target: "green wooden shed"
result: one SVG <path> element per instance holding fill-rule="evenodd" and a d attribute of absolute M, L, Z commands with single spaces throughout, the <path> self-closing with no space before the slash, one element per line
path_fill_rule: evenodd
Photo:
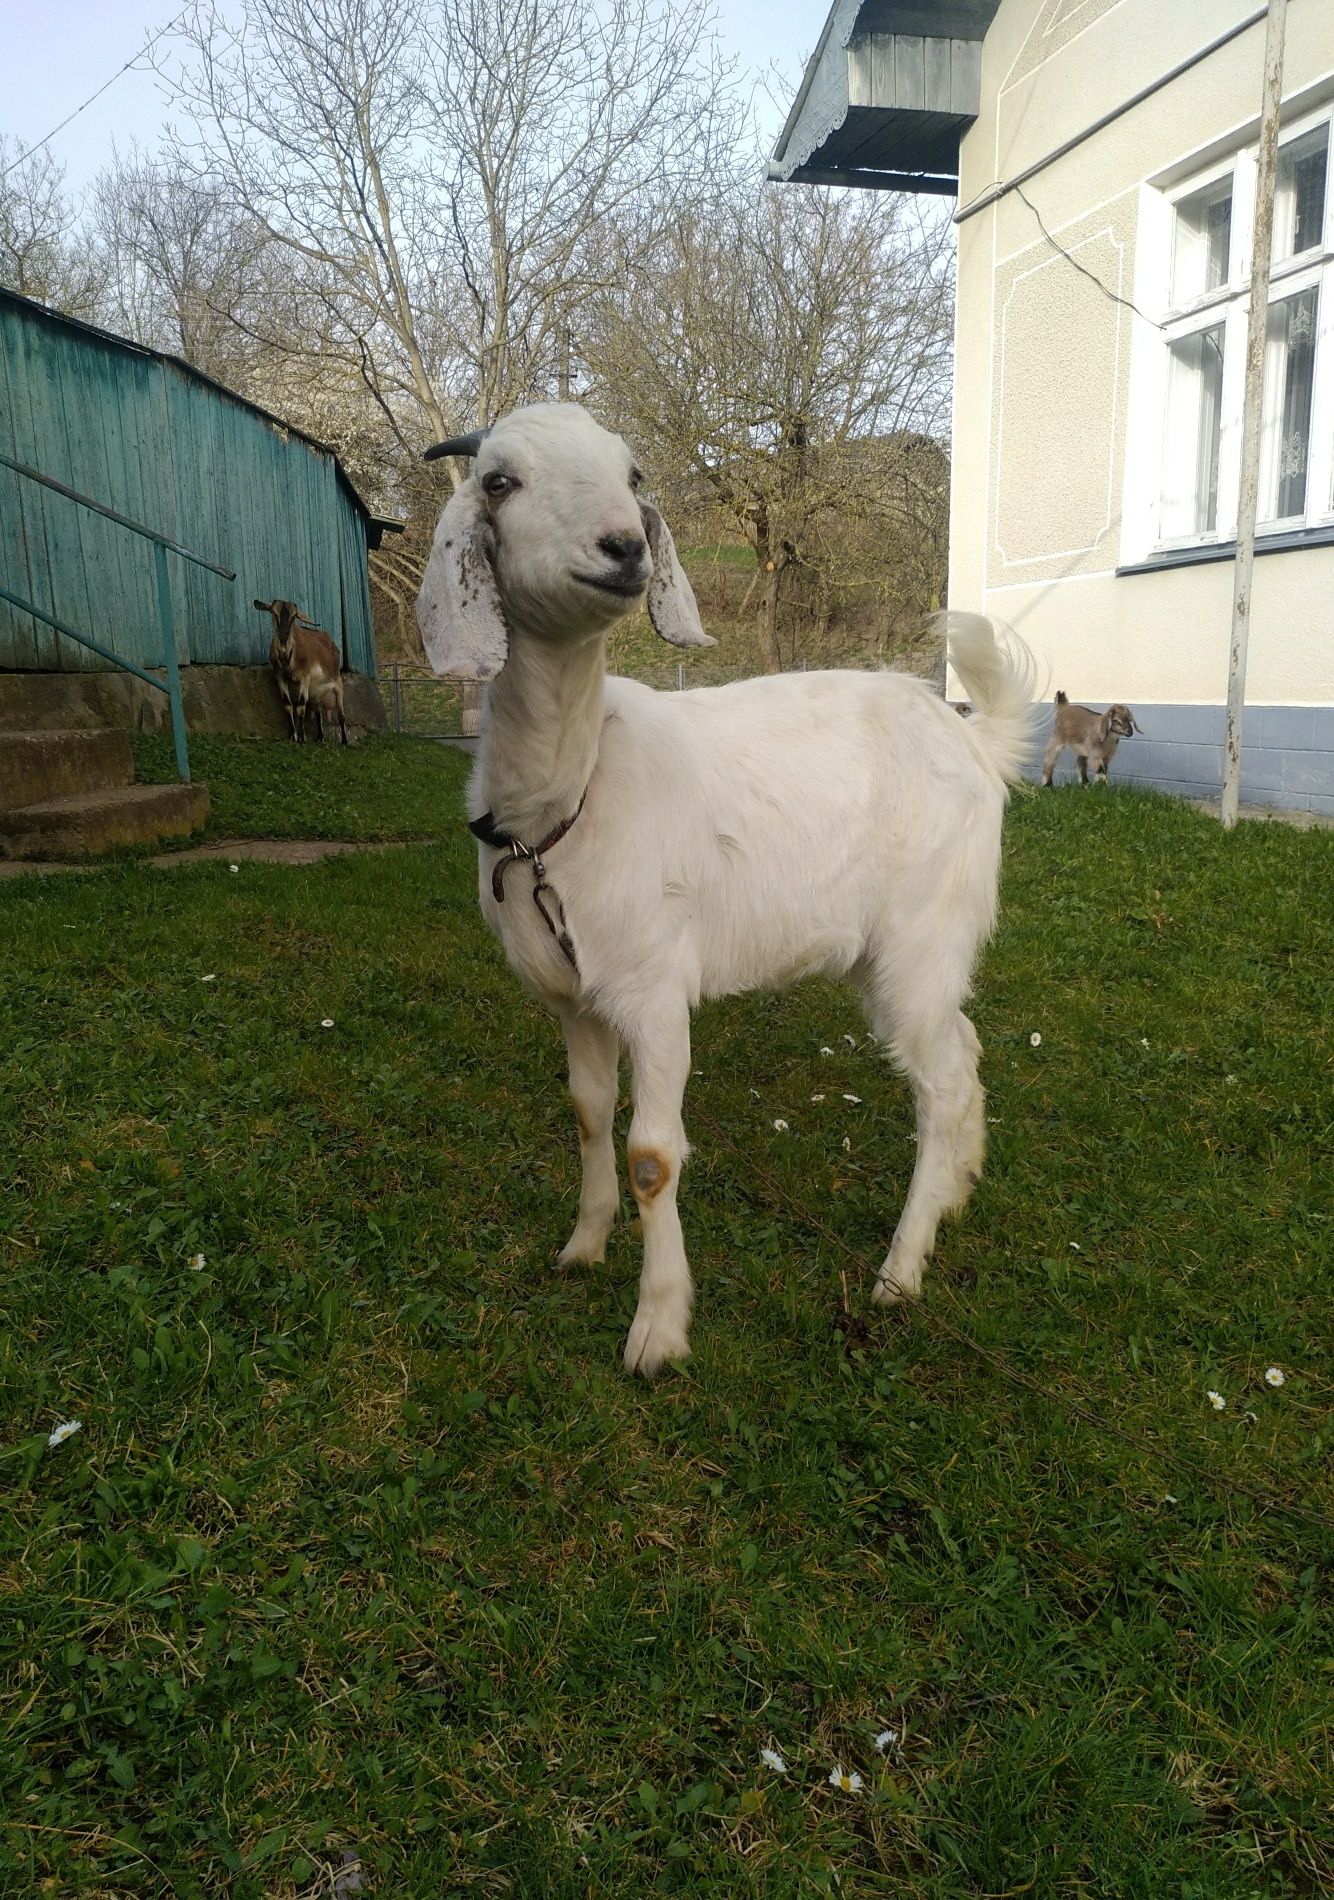
<path fill-rule="evenodd" d="M 0 451 L 236 573 L 234 583 L 180 560 L 169 561 L 178 662 L 183 666 L 257 666 L 266 663 L 271 626 L 251 605 L 254 598 L 288 597 L 341 642 L 344 669 L 370 678 L 376 674 L 366 556 L 392 524 L 368 510 L 331 449 L 231 392 L 187 363 L 60 314 L 0 286 Z M 0 584 L 139 667 L 161 666 L 162 650 L 151 544 L 0 464 Z M 0 671 L 86 672 L 107 666 L 97 655 L 0 599 Z"/>

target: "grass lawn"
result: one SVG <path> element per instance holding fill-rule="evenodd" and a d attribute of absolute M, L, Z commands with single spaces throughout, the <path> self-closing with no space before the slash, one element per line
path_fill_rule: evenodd
<path fill-rule="evenodd" d="M 452 761 L 442 764 L 440 747 L 427 741 L 369 733 L 353 747 L 312 742 L 301 748 L 270 740 L 190 734 L 191 777 L 208 785 L 213 810 L 205 830 L 175 842 L 182 848 L 213 839 L 244 837 L 340 839 L 402 842 L 437 838 L 456 825 L 460 808 L 458 789 L 467 768 Z M 131 735 L 137 781 L 144 783 L 175 782 L 177 771 L 170 733 Z"/>
<path fill-rule="evenodd" d="M 328 1897 L 347 1854 L 380 1900 L 452 1896 L 1106 1896 L 1108 1900 L 1235 1900 L 1328 1893 L 1334 1874 L 1330 1557 L 1334 1550 L 1330 1006 L 1334 835 L 1247 824 L 1230 837 L 1182 805 L 1117 790 L 1018 795 L 1010 814 L 1004 912 L 976 998 L 993 1126 L 989 1171 L 964 1221 L 946 1231 L 921 1310 L 881 1315 L 867 1301 L 913 1162 L 906 1090 L 877 1063 L 850 995 L 820 985 L 708 1007 L 697 1018 L 684 1223 L 700 1287 L 691 1364 L 650 1391 L 619 1371 L 639 1256 L 631 1228 L 618 1228 L 605 1269 L 551 1270 L 573 1220 L 578 1162 L 557 1030 L 524 999 L 476 915 L 473 846 L 457 822 L 464 758 L 389 740 L 343 753 L 198 742 L 222 829 L 441 836 L 439 843 L 310 867 L 119 864 L 96 876 L 16 879 L 0 886 L 0 1452 L 0 1894 Z"/>

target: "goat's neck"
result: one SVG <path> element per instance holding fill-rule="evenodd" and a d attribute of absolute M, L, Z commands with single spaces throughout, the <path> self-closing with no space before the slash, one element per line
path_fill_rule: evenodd
<path fill-rule="evenodd" d="M 603 713 L 605 639 L 600 635 L 557 647 L 535 637 L 514 634 L 506 666 L 489 688 L 480 759 L 480 789 L 498 827 L 526 843 L 537 844 L 576 810 L 596 765 Z"/>

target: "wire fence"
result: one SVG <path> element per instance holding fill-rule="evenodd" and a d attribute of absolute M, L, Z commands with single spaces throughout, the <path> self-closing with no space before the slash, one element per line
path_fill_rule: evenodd
<path fill-rule="evenodd" d="M 448 739 L 475 737 L 479 731 L 483 688 L 478 684 L 440 679 L 424 664 L 394 660 L 388 665 L 388 715 L 393 731 L 423 738 Z M 724 684 L 755 676 L 754 669 L 707 665 L 695 659 L 689 667 L 671 662 L 655 667 L 639 667 L 631 676 L 660 691 L 682 691 L 694 687 Z M 796 670 L 807 671 L 805 661 L 799 661 Z"/>

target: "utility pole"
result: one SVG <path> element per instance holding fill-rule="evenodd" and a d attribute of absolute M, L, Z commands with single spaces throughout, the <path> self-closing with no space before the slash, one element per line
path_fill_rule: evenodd
<path fill-rule="evenodd" d="M 1269 0 L 1250 284 L 1241 451 L 1221 813 L 1223 828 L 1232 829 L 1237 821 L 1248 642 L 1252 601 L 1255 528 L 1258 504 L 1261 407 L 1271 265 L 1273 220 L 1287 0 Z"/>

